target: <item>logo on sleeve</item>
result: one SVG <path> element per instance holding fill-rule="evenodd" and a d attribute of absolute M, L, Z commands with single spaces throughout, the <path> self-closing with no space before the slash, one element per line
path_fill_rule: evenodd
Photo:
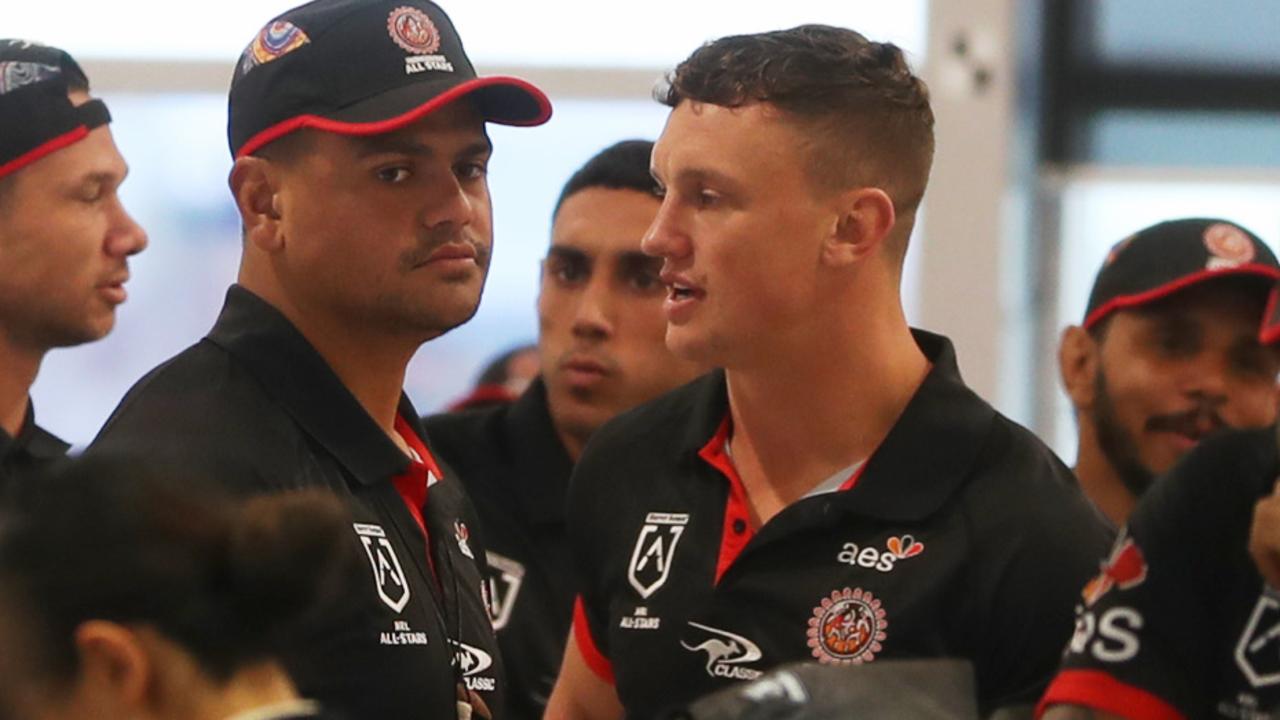
<path fill-rule="evenodd" d="M 687 624 L 701 640 L 693 644 L 686 643 L 683 638 L 680 645 L 690 652 L 705 652 L 707 658 L 706 671 L 709 676 L 741 680 L 753 680 L 762 675 L 761 671 L 740 666 L 760 660 L 763 654 L 757 645 L 743 636 L 691 621 Z"/>
<path fill-rule="evenodd" d="M 380 525 L 355 523 L 354 528 L 362 543 L 373 570 L 376 588 L 379 596 L 388 607 L 397 614 L 403 610 L 410 598 L 410 589 L 404 572 L 394 548 L 387 538 L 385 531 Z"/>
<path fill-rule="evenodd" d="M 1122 535 L 1117 541 L 1109 557 L 1103 564 L 1099 575 L 1088 582 L 1082 592 L 1086 606 L 1092 606 L 1113 587 L 1117 587 L 1121 590 L 1128 590 L 1141 584 L 1146 578 L 1148 568 L 1141 550 L 1132 539 Z"/>
<path fill-rule="evenodd" d="M 689 519 L 689 515 L 658 512 L 650 512 L 646 517 L 633 550 L 628 571 L 628 581 L 643 599 L 647 599 L 667 581 L 678 542 L 684 531 Z"/>
<path fill-rule="evenodd" d="M 521 563 L 491 551 L 485 551 L 489 567 L 489 573 L 485 581 L 490 599 L 490 610 L 493 627 L 495 631 L 503 630 L 508 624 L 522 584 L 526 569 Z"/>
<path fill-rule="evenodd" d="M 823 598 L 808 620 L 808 641 L 813 657 L 825 664 L 844 664 L 855 665 L 873 661 L 886 638 L 887 615 L 879 600 L 869 591 L 847 588 L 832 592 L 829 597 Z"/>
<path fill-rule="evenodd" d="M 1235 659 L 1238 666 L 1254 688 L 1280 685 L 1280 603 L 1272 592 L 1265 592 L 1259 598 L 1235 650 Z"/>

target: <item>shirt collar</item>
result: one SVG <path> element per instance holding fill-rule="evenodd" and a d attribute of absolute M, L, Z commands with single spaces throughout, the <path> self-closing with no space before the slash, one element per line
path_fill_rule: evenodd
<path fill-rule="evenodd" d="M 374 421 L 310 343 L 285 316 L 268 303 L 241 286 L 231 285 L 223 309 L 207 339 L 233 356 L 259 381 L 264 391 L 281 404 L 299 426 L 328 451 L 363 484 L 372 486 L 402 473 L 409 467 L 409 459 Z M 416 412 L 406 396 L 401 395 L 399 414 L 420 437 L 424 437 Z"/>
<path fill-rule="evenodd" d="M 838 502 L 850 512 L 896 521 L 920 520 L 936 512 L 967 478 L 996 416 L 995 410 L 965 385 L 960 375 L 953 346 L 946 337 L 913 328 L 913 338 L 933 366 L 882 443 L 864 463 L 859 480 L 849 490 L 838 493 Z M 689 431 L 683 444 L 685 452 L 696 455 L 716 434 L 728 412 L 727 387 L 723 371 L 718 370 L 696 382 L 696 398 L 687 427 Z"/>
<path fill-rule="evenodd" d="M 0 459 L 7 459 L 16 454 L 22 453 L 36 460 L 53 460 L 65 455 L 70 445 L 37 425 L 33 407 L 28 399 L 27 411 L 17 437 L 12 437 L 0 428 Z"/>

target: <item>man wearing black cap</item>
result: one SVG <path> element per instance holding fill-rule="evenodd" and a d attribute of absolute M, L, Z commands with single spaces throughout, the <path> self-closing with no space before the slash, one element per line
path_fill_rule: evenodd
<path fill-rule="evenodd" d="M 0 39 L 0 249 L 4 270 L 0 275 L 0 439 L 0 493 L 4 492 L 12 474 L 62 456 L 68 445 L 36 425 L 28 393 L 47 351 L 100 339 L 113 328 L 116 308 L 126 299 L 127 258 L 145 248 L 147 236 L 125 211 L 116 192 L 128 171 L 107 127 L 110 117 L 102 100 L 90 99 L 87 77 L 66 52 L 25 41 Z"/>
<path fill-rule="evenodd" d="M 1065 329 L 1059 349 L 1060 370 L 1080 428 L 1076 471 L 1083 489 L 1108 520 L 1119 528 L 1147 487 L 1205 435 L 1223 427 L 1260 428 L 1275 421 L 1278 397 L 1276 383 L 1280 355 L 1260 341 L 1258 331 L 1271 282 L 1280 276 L 1280 266 L 1271 250 L 1254 234 L 1228 221 L 1215 219 L 1181 219 L 1148 227 L 1114 245 L 1095 281 L 1082 325 Z"/>
<path fill-rule="evenodd" d="M 491 250 L 491 215 L 486 169 L 491 150 L 484 122 L 536 125 L 550 117 L 549 101 L 535 87 L 514 78 L 478 78 L 447 15 L 426 0 L 320 0 L 279 15 L 256 36 L 236 66 L 229 97 L 229 141 L 235 161 L 229 182 L 245 228 L 242 267 L 218 321 L 207 337 L 140 380 L 108 422 L 91 450 L 161 454 L 175 457 L 250 493 L 325 486 L 346 498 L 356 518 L 351 535 L 370 565 L 350 586 L 364 602 L 342 626 L 319 628 L 285 660 L 301 691 L 356 719 L 501 715 L 504 679 L 482 589 L 483 548 L 471 532 L 474 514 L 457 478 L 435 461 L 402 387 L 406 365 L 421 344 L 470 319 L 479 301 Z"/>

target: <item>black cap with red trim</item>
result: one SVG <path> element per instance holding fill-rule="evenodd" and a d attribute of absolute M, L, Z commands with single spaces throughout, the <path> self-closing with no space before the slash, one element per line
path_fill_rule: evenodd
<path fill-rule="evenodd" d="M 83 139 L 93 129 L 110 122 L 110 115 L 102 101 L 93 100 L 77 105 L 68 97 L 71 88 L 88 90 L 88 81 L 82 69 L 68 53 L 59 49 L 19 39 L 0 39 L 0 178 L 7 176 L 51 153 Z"/>
<path fill-rule="evenodd" d="M 229 140 L 233 157 L 248 156 L 279 137 L 305 127 L 349 135 L 372 135 L 398 130 L 463 95 L 473 98 L 485 120 L 511 125 L 539 125 L 551 116 L 550 102 L 541 91 L 526 81 L 510 77 L 478 77 L 447 14 L 428 0 L 316 0 L 282 14 L 266 25 L 245 50 L 234 73 L 229 95 Z"/>
<path fill-rule="evenodd" d="M 1143 305 L 1163 298 L 1177 291 L 1206 280 L 1235 275 L 1254 276 L 1273 281 L 1280 279 L 1280 264 L 1269 247 L 1253 233 L 1229 221 L 1209 218 L 1190 218 L 1163 222 L 1141 230 L 1113 246 L 1096 279 L 1087 306 L 1084 327 L 1090 329 L 1114 311 Z"/>

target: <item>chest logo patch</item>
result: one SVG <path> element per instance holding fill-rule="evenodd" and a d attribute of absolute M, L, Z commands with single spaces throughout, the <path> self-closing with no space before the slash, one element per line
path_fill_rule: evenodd
<path fill-rule="evenodd" d="M 380 525 L 356 523 L 353 526 L 361 541 L 372 567 L 377 593 L 382 600 L 393 612 L 400 614 L 410 599 L 410 589 L 404 572 L 394 548 L 388 539 L 385 532 Z"/>
<path fill-rule="evenodd" d="M 466 525 L 460 520 L 454 520 L 454 535 L 460 551 L 464 556 L 474 560 L 475 557 L 469 545 L 469 530 Z"/>
<path fill-rule="evenodd" d="M 695 637 L 695 645 L 681 640 L 682 647 L 691 652 L 706 652 L 706 671 L 709 676 L 741 680 L 753 680 L 762 675 L 761 671 L 740 666 L 760 660 L 763 654 L 757 645 L 743 636 L 691 621 L 687 625 L 694 630 Z"/>
<path fill-rule="evenodd" d="M 647 599 L 667 581 L 675 551 L 689 519 L 689 515 L 660 512 L 649 512 L 646 517 L 635 544 L 628 569 L 628 579 L 631 585 L 640 595 L 642 599 Z"/>
<path fill-rule="evenodd" d="M 851 566 L 877 570 L 882 573 L 889 573 L 895 569 L 896 563 L 922 554 L 925 549 L 924 543 L 917 540 L 911 535 L 890 536 L 886 542 L 886 551 L 869 546 L 860 546 L 852 541 L 844 543 L 837 555 L 837 561 Z"/>
<path fill-rule="evenodd" d="M 809 618 L 807 636 L 813 657 L 823 664 L 855 665 L 873 661 L 886 638 L 887 615 L 880 601 L 871 592 L 846 587 L 822 599 Z"/>
<path fill-rule="evenodd" d="M 491 655 L 483 650 L 455 640 L 449 639 L 455 651 L 454 664 L 463 674 L 464 683 L 468 690 L 483 691 L 493 691 L 496 686 L 495 678 L 480 675 L 493 665 L 493 659 Z"/>
<path fill-rule="evenodd" d="M 1262 594 L 1254 608 L 1235 650 L 1235 660 L 1240 669 L 1254 688 L 1273 686 L 1280 683 L 1280 602 L 1274 593 L 1268 591 Z"/>
<path fill-rule="evenodd" d="M 494 630 L 499 631 L 505 628 L 508 624 L 522 584 L 526 569 L 521 563 L 488 550 L 485 555 L 489 566 L 489 573 L 485 580 L 490 600 L 490 614 Z"/>

